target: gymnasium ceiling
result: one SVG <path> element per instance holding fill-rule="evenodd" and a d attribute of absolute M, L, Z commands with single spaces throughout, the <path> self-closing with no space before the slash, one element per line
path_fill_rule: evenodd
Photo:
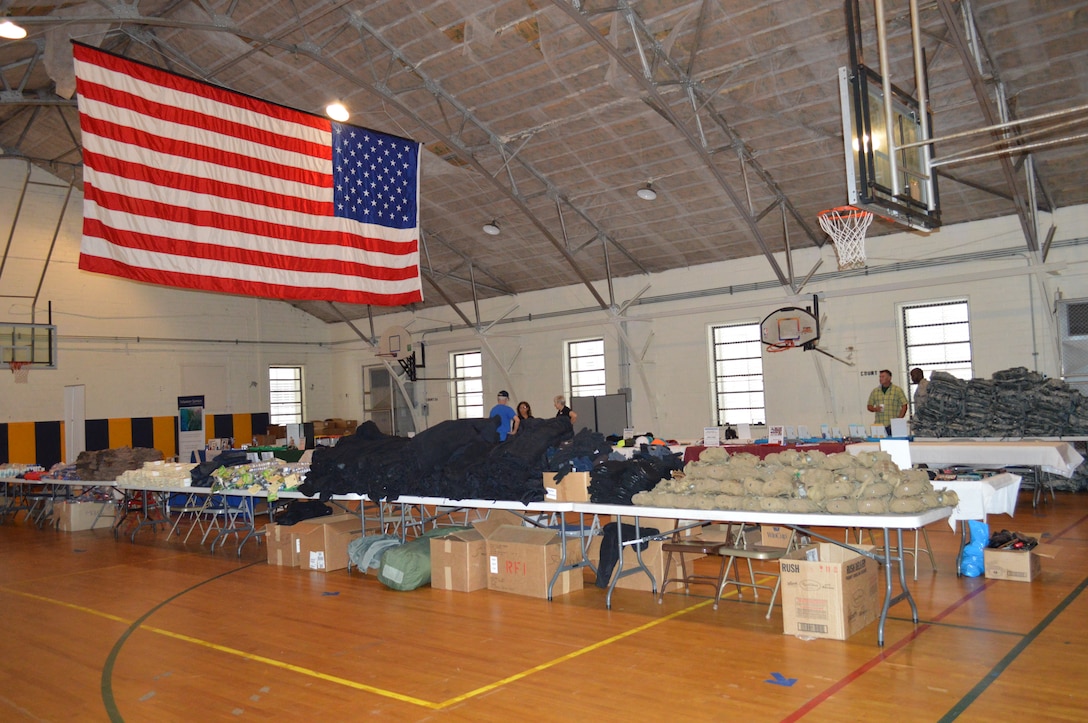
<path fill-rule="evenodd" d="M 608 280 L 744 257 L 764 256 L 781 285 L 799 292 L 808 273 L 775 253 L 825 244 L 816 213 L 847 201 L 837 69 L 849 62 L 844 4 L 838 0 L 378 0 L 107 0 L 59 3 L 0 0 L 0 11 L 29 30 L 26 40 L 0 40 L 0 148 L 5 155 L 24 157 L 79 187 L 81 180 L 79 130 L 69 38 L 285 105 L 319 113 L 337 97 L 352 110 L 351 123 L 413 138 L 425 144 L 421 215 L 425 306 L 452 306 L 469 325 L 479 325 L 474 300 L 576 284 L 605 310 L 623 305 Z M 940 168 L 939 185 L 944 224 L 1018 214 L 1026 248 L 1044 259 L 1046 223 L 1036 235 L 1031 212 L 1088 203 L 1088 3 L 1047 0 L 919 0 L 920 36 L 928 64 L 930 99 L 937 139 L 1001 122 L 1049 116 L 1043 123 L 1012 127 L 1024 152 Z M 908 0 L 884 0 L 892 80 L 914 92 Z M 296 306 L 330 323 L 389 310 L 302 302 Z M 877 68 L 874 3 L 861 2 L 864 60 Z M 935 154 L 943 158 L 993 139 L 978 135 L 939 142 Z M 902 230 L 878 219 L 870 236 Z M 649 182 L 657 193 L 653 202 L 635 195 Z M 494 219 L 502 233 L 488 236 L 481 227 Z"/>

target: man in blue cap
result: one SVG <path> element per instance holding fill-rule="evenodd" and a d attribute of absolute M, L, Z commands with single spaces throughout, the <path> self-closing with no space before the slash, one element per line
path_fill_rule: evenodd
<path fill-rule="evenodd" d="M 488 417 L 494 419 L 497 415 L 500 419 L 497 423 L 497 430 L 499 435 L 500 441 L 505 441 L 510 432 L 511 434 L 513 422 L 516 416 L 515 410 L 508 405 L 509 397 L 507 390 L 500 390 L 497 396 L 497 404 L 490 410 Z"/>

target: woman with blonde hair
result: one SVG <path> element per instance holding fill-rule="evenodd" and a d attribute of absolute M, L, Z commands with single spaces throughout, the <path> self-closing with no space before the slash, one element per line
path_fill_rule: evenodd
<path fill-rule="evenodd" d="M 564 395 L 557 395 L 553 400 L 555 408 L 557 409 L 557 417 L 568 416 L 573 427 L 577 418 L 577 413 L 571 410 L 569 406 L 567 406 Z"/>

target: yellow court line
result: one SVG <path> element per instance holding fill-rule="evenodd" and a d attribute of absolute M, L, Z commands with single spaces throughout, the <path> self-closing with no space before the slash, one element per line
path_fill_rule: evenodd
<path fill-rule="evenodd" d="M 443 709 L 524 678 L 534 673 L 542 671 L 624 639 L 686 614 L 702 608 L 713 603 L 713 599 L 708 599 L 649 622 L 536 666 L 450 699 L 437 705 L 437 709 Z M 737 590 L 722 594 L 722 600 L 737 595 Z M 763 578 L 758 582 L 765 583 L 769 578 Z"/>
<path fill-rule="evenodd" d="M 131 620 L 83 606 L 65 602 L 26 592 L 14 590 L 0 587 L 0 591 L 27 598 L 56 605 L 125 624 L 131 624 Z"/>
<path fill-rule="evenodd" d="M 149 625 L 141 625 L 140 629 L 221 652 L 227 654 L 347 687 L 433 710 L 441 710 L 481 695 L 599 649 L 714 603 L 711 598 L 695 604 L 566 654 L 473 690 L 438 703 L 357 682 L 274 659 L 250 653 Z M 126 624 L 131 624 L 131 620 L 78 605 L 21 591 L 0 587 L 1 591 L 60 606 Z M 723 594 L 723 598 L 733 597 L 735 592 Z"/>
<path fill-rule="evenodd" d="M 270 658 L 249 653 L 185 635 L 150 626 L 145 625 L 140 628 L 164 636 L 191 643 L 248 660 L 265 664 L 337 684 L 430 709 L 436 709 L 441 706 L 432 702 L 357 682 Z"/>
<path fill-rule="evenodd" d="M 672 613 L 634 628 L 536 666 L 445 701 L 437 706 L 439 710 L 498 688 L 582 655 L 591 652 L 678 617 L 711 604 L 714 600 L 706 600 L 692 606 Z"/>

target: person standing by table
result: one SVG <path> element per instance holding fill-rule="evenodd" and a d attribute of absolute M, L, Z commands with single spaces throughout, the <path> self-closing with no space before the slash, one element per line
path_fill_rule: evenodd
<path fill-rule="evenodd" d="M 916 367 L 910 370 L 911 381 L 916 385 L 913 398 L 914 408 L 916 412 L 918 408 L 923 402 L 928 390 L 929 381 L 925 379 L 923 370 Z"/>
<path fill-rule="evenodd" d="M 515 430 L 514 423 L 516 416 L 514 409 L 508 406 L 509 396 L 507 390 L 501 390 L 497 396 L 497 402 L 489 412 L 488 417 L 493 419 L 497 416 L 500 417 L 497 427 L 500 441 L 505 441 L 510 433 Z"/>
<path fill-rule="evenodd" d="M 563 395 L 558 395 L 552 400 L 557 411 L 556 417 L 561 417 L 565 416 L 570 418 L 572 427 L 576 424 L 577 414 L 567 406 L 565 398 Z"/>
<path fill-rule="evenodd" d="M 883 425 L 887 434 L 891 435 L 891 419 L 905 417 L 908 406 L 908 401 L 906 395 L 902 389 L 892 383 L 892 375 L 890 370 L 884 369 L 879 372 L 880 385 L 873 390 L 869 396 L 867 409 L 875 414 L 874 423 Z"/>
<path fill-rule="evenodd" d="M 516 434 L 520 429 L 524 420 L 533 418 L 530 404 L 526 401 L 520 401 L 516 408 L 516 416 L 514 417 L 511 434 Z"/>

